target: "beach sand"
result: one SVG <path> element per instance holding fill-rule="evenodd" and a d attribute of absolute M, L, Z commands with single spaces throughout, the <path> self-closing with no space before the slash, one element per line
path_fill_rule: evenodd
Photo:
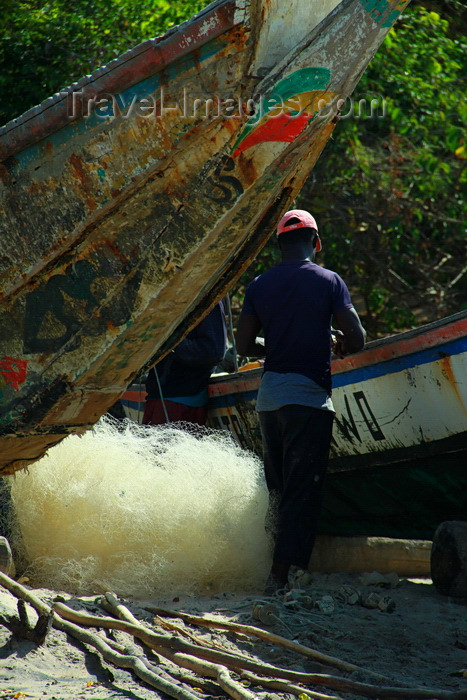
<path fill-rule="evenodd" d="M 374 685 L 415 687 L 448 692 L 465 691 L 467 698 L 467 602 L 439 595 L 430 579 L 405 579 L 357 574 L 327 574 L 313 573 L 305 580 L 296 582 L 293 592 L 266 598 L 260 592 L 256 595 L 227 592 L 211 597 L 181 596 L 150 600 L 123 600 L 125 604 L 142 623 L 152 626 L 156 608 L 205 616 L 210 616 L 262 629 L 359 667 L 352 672 L 345 672 L 269 641 L 186 624 L 173 614 L 166 619 L 191 632 L 191 640 L 243 654 L 252 659 L 278 667 L 302 672 L 326 674 Z M 46 698 L 59 700 L 104 699 L 117 698 L 131 700 L 168 697 L 137 678 L 131 671 L 116 667 L 104 661 L 97 651 L 52 627 L 41 647 L 30 641 L 15 638 L 5 626 L 0 626 L 0 698 Z M 102 615 L 107 615 L 96 603 L 98 596 L 78 597 L 42 588 L 32 591 L 48 605 L 58 596 L 72 608 Z M 248 689 L 255 697 L 273 700 L 294 697 L 284 690 L 262 688 L 249 684 Z M 307 684 L 302 690 L 310 696 L 311 691 L 342 698 L 360 698 L 362 694 Z M 17 614 L 17 597 L 0 586 L 0 615 Z M 113 634 L 114 639 L 140 655 L 145 653 L 126 632 L 118 631 Z M 161 657 L 151 656 L 151 663 L 165 677 L 174 667 Z M 184 684 L 185 688 L 198 697 L 211 697 L 214 693 Z M 26 610 L 33 626 L 38 616 L 28 603 Z M 385 677 L 378 681 L 374 673 Z M 105 638 L 103 629 L 97 633 Z"/>

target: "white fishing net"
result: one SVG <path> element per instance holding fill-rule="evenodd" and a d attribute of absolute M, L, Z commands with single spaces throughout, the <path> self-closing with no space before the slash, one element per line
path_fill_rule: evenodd
<path fill-rule="evenodd" d="M 11 494 L 19 537 L 15 543 L 28 565 L 27 573 L 35 584 L 83 595 L 108 590 L 127 596 L 144 596 L 188 594 L 212 594 L 224 591 L 244 591 L 259 589 L 264 582 L 270 562 L 271 544 L 263 528 L 268 498 L 260 461 L 254 455 L 240 449 L 225 432 L 200 429 L 191 433 L 173 426 L 144 427 L 129 421 L 119 422 L 106 416 L 92 430 L 82 436 L 69 436 L 25 472 L 17 473 L 12 480 Z"/>

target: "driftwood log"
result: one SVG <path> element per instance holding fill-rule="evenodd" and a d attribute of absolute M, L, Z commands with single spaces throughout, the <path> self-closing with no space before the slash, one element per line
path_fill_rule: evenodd
<path fill-rule="evenodd" d="M 278 645 L 318 662 L 323 665 L 332 667 L 341 671 L 351 673 L 361 671 L 379 681 L 388 680 L 383 676 L 351 663 L 347 662 L 332 656 L 326 655 L 314 649 L 257 627 L 238 623 L 193 615 L 178 611 L 177 612 L 153 606 L 147 606 L 146 609 L 162 617 L 178 618 L 189 624 L 214 629 L 218 629 L 261 639 L 270 643 Z"/>
<path fill-rule="evenodd" d="M 184 655 L 167 650 L 163 650 L 164 656 L 175 665 L 180 665 L 190 670 L 194 671 L 199 675 L 217 678 L 220 687 L 228 692 L 233 697 L 231 693 L 232 686 L 230 677 L 226 668 L 209 662 L 200 660 L 194 656 Z M 300 686 L 293 686 L 285 681 L 264 678 L 243 672 L 242 677 L 250 681 L 255 685 L 281 690 L 298 696 L 304 692 L 304 688 Z M 101 602 L 102 607 L 107 611 L 113 612 L 121 619 L 132 623 L 135 619 L 131 612 L 126 607 L 117 601 L 114 595 L 110 593 L 106 593 L 105 597 Z M 307 689 L 307 695 L 311 698 L 318 700 L 343 700 L 340 696 L 331 696 L 313 692 Z"/>
<path fill-rule="evenodd" d="M 309 564 L 310 571 L 333 572 L 356 572 L 360 573 L 376 571 L 382 574 L 396 572 L 401 577 L 424 577 L 430 575 L 430 556 L 431 542 L 426 540 L 411 540 L 379 537 L 318 535 L 313 550 Z"/>
<path fill-rule="evenodd" d="M 44 643 L 53 621 L 53 612 L 45 613 L 40 613 L 37 622 L 33 628 L 29 621 L 25 601 L 22 599 L 18 599 L 17 603 L 18 617 L 11 615 L 0 615 L 0 624 L 8 628 L 17 639 L 26 639 L 35 643 L 40 646 Z"/>
<path fill-rule="evenodd" d="M 199 696 L 161 677 L 149 662 L 133 654 L 122 653 L 120 646 L 110 644 L 100 636 L 90 632 L 81 626 L 120 630 L 140 640 L 147 646 L 179 667 L 192 670 L 202 676 L 215 678 L 226 694 L 234 700 L 254 700 L 257 696 L 231 676 L 232 671 L 254 685 L 273 688 L 298 695 L 305 693 L 311 698 L 326 700 L 343 700 L 335 695 L 331 696 L 317 692 L 319 687 L 354 695 L 384 700 L 467 700 L 467 691 L 452 692 L 422 688 L 402 688 L 356 682 L 342 677 L 325 674 L 302 673 L 260 662 L 245 655 L 204 647 L 171 634 L 155 632 L 141 624 L 111 593 L 106 598 L 107 604 L 118 619 L 78 612 L 57 601 L 51 608 L 30 591 L 0 572 L 0 584 L 16 596 L 32 605 L 40 615 L 50 616 L 53 626 L 74 637 L 84 644 L 94 647 L 106 661 L 119 667 L 131 670 L 142 680 L 158 690 L 178 700 L 199 700 Z M 122 619 L 127 617 L 131 622 Z"/>
<path fill-rule="evenodd" d="M 0 571 L 0 584 L 17 597 L 29 603 L 40 615 L 51 616 L 53 626 L 83 643 L 96 649 L 106 661 L 117 667 L 132 670 L 136 676 L 151 686 L 177 700 L 199 700 L 199 697 L 174 684 L 169 683 L 152 670 L 137 656 L 119 653 L 100 637 L 70 622 L 63 619 L 37 596 L 4 574 Z"/>
<path fill-rule="evenodd" d="M 221 689 L 225 691 L 229 696 L 235 700 L 254 700 L 255 696 L 251 693 L 239 683 L 232 679 L 227 668 L 224 666 L 203 661 L 198 660 L 198 664 L 192 670 L 196 671 L 200 676 L 205 676 L 212 677 L 216 679 Z M 135 625 L 142 626 L 127 607 L 118 601 L 116 597 L 113 593 L 107 592 L 101 604 L 104 603 L 103 607 L 113 613 L 120 619 Z M 177 665 L 173 658 L 173 654 L 167 652 L 166 647 L 159 650 L 164 656 Z"/>
<path fill-rule="evenodd" d="M 225 667 L 202 660 L 197 657 L 170 651 L 164 648 L 160 653 L 175 666 L 185 668 L 195 672 L 198 676 L 196 683 L 199 687 L 199 676 L 216 677 L 219 687 L 225 691 L 232 697 L 237 688 L 233 683 Z M 298 696 L 304 692 L 304 688 L 300 686 L 293 686 L 289 683 L 275 679 L 269 679 L 258 676 L 244 672 L 241 676 L 257 685 L 279 690 Z M 100 602 L 103 609 L 114 614 L 120 619 L 130 622 L 137 622 L 131 612 L 123 604 L 119 603 L 114 594 L 106 593 L 104 598 Z M 331 696 L 313 692 L 307 689 L 307 695 L 311 698 L 317 700 L 344 700 L 339 696 Z M 241 687 L 242 698 L 246 691 Z M 185 679 L 191 683 L 193 678 Z"/>
<path fill-rule="evenodd" d="M 437 528 L 433 540 L 431 554 L 431 574 L 433 582 L 438 592 L 444 595 L 461 598 L 467 598 L 467 522 L 461 521 L 448 521 L 443 523 Z"/>
<path fill-rule="evenodd" d="M 173 636 L 154 633 L 141 625 L 137 625 L 119 620 L 87 614 L 78 613 L 62 603 L 56 603 L 53 608 L 66 619 L 73 619 L 81 624 L 125 631 L 142 640 L 146 644 L 163 655 L 168 651 L 177 653 L 171 655 L 180 666 L 191 662 L 192 657 L 221 664 L 241 675 L 245 670 L 265 677 L 293 681 L 295 685 L 300 684 L 304 686 L 303 692 L 307 693 L 308 686 L 320 686 L 357 695 L 384 700 L 434 700 L 467 700 L 467 691 L 454 692 L 421 688 L 404 688 L 381 686 L 376 686 L 326 674 L 303 673 L 266 664 L 244 656 L 202 647 Z"/>

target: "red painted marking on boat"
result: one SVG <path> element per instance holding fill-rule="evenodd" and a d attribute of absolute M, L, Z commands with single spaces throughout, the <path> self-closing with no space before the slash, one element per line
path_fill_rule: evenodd
<path fill-rule="evenodd" d="M 0 362 L 0 371 L 6 383 L 8 383 L 12 385 L 15 391 L 18 391 L 21 385 L 25 382 L 28 362 L 27 360 L 23 360 L 9 356 L 4 356 Z"/>
<path fill-rule="evenodd" d="M 127 390 L 122 396 L 125 400 L 137 403 L 145 400 L 146 390 L 143 386 L 142 390 Z"/>
<path fill-rule="evenodd" d="M 459 391 L 455 375 L 452 366 L 451 357 L 447 356 L 440 358 L 439 362 L 440 362 L 442 370 L 441 371 L 448 381 L 450 386 L 454 392 L 459 403 L 461 407 L 463 407 L 465 413 L 465 403 Z"/>
<path fill-rule="evenodd" d="M 282 114 L 269 118 L 266 122 L 250 133 L 234 151 L 233 157 L 236 157 L 249 148 L 263 142 L 287 142 L 292 143 L 303 131 L 308 123 L 310 116 L 306 114 L 297 115 Z"/>

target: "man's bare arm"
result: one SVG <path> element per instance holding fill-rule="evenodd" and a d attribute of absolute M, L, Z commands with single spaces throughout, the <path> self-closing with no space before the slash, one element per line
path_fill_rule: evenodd
<path fill-rule="evenodd" d="M 256 339 L 261 329 L 261 324 L 257 316 L 241 312 L 239 319 L 236 336 L 236 345 L 238 354 L 245 357 L 264 357 L 265 353 L 264 346 L 258 342 Z"/>
<path fill-rule="evenodd" d="M 357 352 L 363 349 L 366 337 L 366 332 L 361 323 L 356 311 L 353 307 L 350 309 L 346 309 L 338 313 L 333 316 L 333 326 L 337 327 L 343 333 L 343 337 L 338 337 L 337 355 L 341 356 Z"/>

